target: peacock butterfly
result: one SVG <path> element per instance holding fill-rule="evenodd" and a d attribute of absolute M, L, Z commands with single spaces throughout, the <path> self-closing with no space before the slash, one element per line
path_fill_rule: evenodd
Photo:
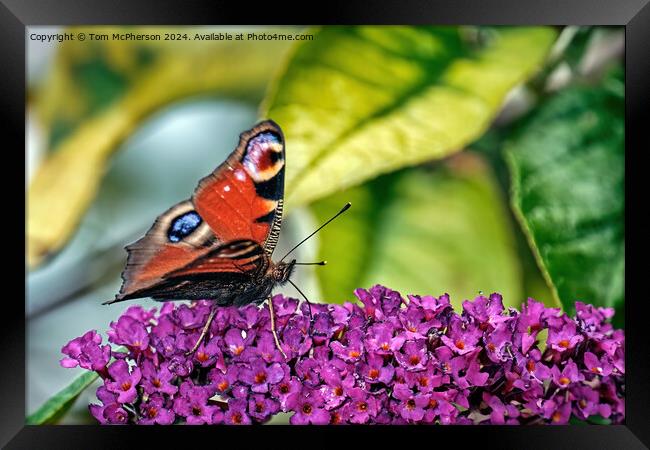
<path fill-rule="evenodd" d="M 123 284 L 114 299 L 103 303 L 110 304 L 136 298 L 150 297 L 156 300 L 213 300 L 215 304 L 193 352 L 205 335 L 218 306 L 260 303 L 269 297 L 274 287 L 289 281 L 297 260 L 274 262 L 271 258 L 281 230 L 283 207 L 285 159 L 284 137 L 281 129 L 274 121 L 266 120 L 240 135 L 239 144 L 229 157 L 209 175 L 200 181 L 191 198 L 175 205 L 159 216 L 143 237 L 126 248 L 128 255 L 126 266 L 122 274 Z M 281 351 L 275 330 L 272 302 L 268 302 L 271 309 L 271 323 L 276 343 Z M 306 240 L 348 208 L 349 204 L 299 244 Z"/>

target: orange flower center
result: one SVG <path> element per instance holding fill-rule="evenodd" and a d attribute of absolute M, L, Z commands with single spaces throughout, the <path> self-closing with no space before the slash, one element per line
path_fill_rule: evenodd
<path fill-rule="evenodd" d="M 388 343 L 384 342 L 385 343 L 382 343 L 380 347 L 381 347 L 382 350 L 387 351 L 388 351 L 390 347 Z"/>
<path fill-rule="evenodd" d="M 367 410 L 368 406 L 366 402 L 359 402 L 358 406 L 357 404 L 357 409 L 361 412 L 363 412 Z"/>
<path fill-rule="evenodd" d="M 264 383 L 266 381 L 267 377 L 265 373 L 263 372 L 259 372 L 259 373 L 255 375 L 255 382 L 258 384 Z"/>
<path fill-rule="evenodd" d="M 264 411 L 264 407 L 263 403 L 258 402 L 257 404 L 256 402 L 255 408 L 256 412 L 260 413 Z"/>
<path fill-rule="evenodd" d="M 339 424 L 341 421 L 341 417 L 339 413 L 337 412 L 333 412 L 331 415 L 331 424 Z"/>
<path fill-rule="evenodd" d="M 303 413 L 307 414 L 311 414 L 312 410 L 312 406 L 309 404 L 304 404 L 302 408 Z"/>
<path fill-rule="evenodd" d="M 375 379 L 377 378 L 379 374 L 379 370 L 375 369 L 371 369 L 369 372 L 369 376 L 371 379 Z"/>
<path fill-rule="evenodd" d="M 343 391 L 342 387 L 339 386 L 334 389 L 334 392 L 336 396 L 341 396 L 343 395 Z"/>
<path fill-rule="evenodd" d="M 559 422 L 561 419 L 561 413 L 558 411 L 556 411 L 552 416 L 552 421 L 555 422 Z"/>
<path fill-rule="evenodd" d="M 229 385 L 228 381 L 225 380 L 217 384 L 217 386 L 218 390 L 222 392 L 226 390 L 229 386 Z"/>
<path fill-rule="evenodd" d="M 279 389 L 282 394 L 285 394 L 289 392 L 289 386 L 286 384 L 282 384 Z"/>
<path fill-rule="evenodd" d="M 150 407 L 147 412 L 149 418 L 155 418 L 157 415 L 158 409 L 154 407 Z"/>
<path fill-rule="evenodd" d="M 200 352 L 197 354 L 197 358 L 200 362 L 204 362 L 208 360 L 209 358 L 209 357 L 206 353 L 202 352 Z"/>
<path fill-rule="evenodd" d="M 456 347 L 462 350 L 465 348 L 465 345 L 463 341 L 461 340 L 457 340 L 455 343 Z"/>
<path fill-rule="evenodd" d="M 242 417 L 241 413 L 237 412 L 233 414 L 231 418 L 231 422 L 234 424 L 241 424 L 242 422 Z"/>
<path fill-rule="evenodd" d="M 435 408 L 438 404 L 438 401 L 435 399 L 431 398 L 429 401 L 429 405 L 431 408 Z"/>
<path fill-rule="evenodd" d="M 157 387 L 157 388 L 161 387 L 162 383 L 158 378 L 155 378 L 152 382 L 153 386 Z"/>
<path fill-rule="evenodd" d="M 488 349 L 492 352 L 494 352 L 496 349 L 495 345 L 493 343 L 489 343 L 487 346 Z"/>
<path fill-rule="evenodd" d="M 413 399 L 409 399 L 406 403 L 407 410 L 408 409 L 410 410 L 414 409 L 416 405 L 414 400 Z"/>
<path fill-rule="evenodd" d="M 132 385 L 130 381 L 126 381 L 121 384 L 122 391 L 128 391 L 131 387 Z"/>
<path fill-rule="evenodd" d="M 360 356 L 360 352 L 356 350 L 352 350 L 349 352 L 349 356 L 352 358 L 356 358 Z"/>
<path fill-rule="evenodd" d="M 570 383 L 570 379 L 566 377 L 563 377 L 559 379 L 559 383 L 563 385 L 568 385 Z"/>
<path fill-rule="evenodd" d="M 564 339 L 565 340 L 561 340 L 558 345 L 563 348 L 568 348 L 570 344 L 570 342 L 568 340 Z"/>
<path fill-rule="evenodd" d="M 526 365 L 527 370 L 532 373 L 535 369 L 535 363 L 533 360 L 529 360 Z"/>
<path fill-rule="evenodd" d="M 418 355 L 412 355 L 409 359 L 409 361 L 411 365 L 415 365 L 419 364 L 421 359 L 420 358 Z"/>
<path fill-rule="evenodd" d="M 233 351 L 234 355 L 238 356 L 239 355 L 243 352 L 244 348 L 243 346 L 236 346 Z"/>
<path fill-rule="evenodd" d="M 420 377 L 418 381 L 419 381 L 419 385 L 422 387 L 424 387 L 428 386 L 429 381 L 427 377 L 423 376 L 421 377 Z"/>

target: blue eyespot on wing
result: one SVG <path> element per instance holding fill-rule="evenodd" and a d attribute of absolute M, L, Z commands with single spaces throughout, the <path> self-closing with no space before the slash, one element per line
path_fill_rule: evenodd
<path fill-rule="evenodd" d="M 177 217 L 172 221 L 167 234 L 169 241 L 176 243 L 191 234 L 202 222 L 201 216 L 196 211 L 190 211 Z"/>

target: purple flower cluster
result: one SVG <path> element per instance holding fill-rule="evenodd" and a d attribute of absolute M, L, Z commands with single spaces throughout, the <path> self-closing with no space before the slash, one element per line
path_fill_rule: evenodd
<path fill-rule="evenodd" d="M 311 318 L 307 306 L 277 294 L 273 299 L 278 333 L 286 357 L 277 349 L 271 331 L 268 305 L 219 308 L 207 336 L 192 355 L 185 356 L 197 341 L 212 304 L 203 300 L 190 305 L 166 303 L 159 313 L 133 305 L 110 327 L 107 340 L 126 351 L 101 344 L 101 338 L 94 330 L 70 342 L 62 350 L 66 355 L 61 365 L 97 371 L 105 383 L 96 391 L 100 404 L 90 404 L 91 413 L 101 423 L 175 424 L 240 424 L 263 423 L 279 412 L 291 413 L 291 424 L 566 424 L 571 417 L 586 421 L 595 416 L 620 424 L 624 419 L 624 332 L 610 326 L 613 310 L 577 303 L 575 319 L 529 298 L 520 312 L 513 308 L 505 310 L 499 293 L 463 302 L 461 314 L 454 312 L 447 294 L 437 297 L 409 295 L 405 300 L 399 293 L 381 286 L 355 292 L 361 304 L 328 305 L 313 304 Z"/>

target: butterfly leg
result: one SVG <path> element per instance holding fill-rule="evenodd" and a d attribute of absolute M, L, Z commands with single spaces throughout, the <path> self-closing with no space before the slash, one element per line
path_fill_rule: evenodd
<path fill-rule="evenodd" d="M 213 305 L 210 313 L 199 337 L 193 348 L 189 351 L 185 353 L 186 357 L 192 354 L 196 351 L 198 347 L 205 337 L 209 329 L 212 322 L 217 311 L 217 305 Z"/>
<path fill-rule="evenodd" d="M 310 330 L 313 325 L 314 319 L 312 314 L 312 310 L 311 303 L 307 297 L 298 287 L 298 286 L 289 279 L 288 282 L 293 285 L 295 289 L 299 292 L 306 302 L 308 306 L 309 315 L 310 319 Z"/>
<path fill-rule="evenodd" d="M 275 323 L 275 315 L 273 307 L 272 298 L 273 297 L 269 297 L 268 300 L 270 316 L 272 333 L 275 341 L 276 346 L 286 360 L 287 358 L 286 354 L 285 353 L 281 347 L 277 334 Z"/>

